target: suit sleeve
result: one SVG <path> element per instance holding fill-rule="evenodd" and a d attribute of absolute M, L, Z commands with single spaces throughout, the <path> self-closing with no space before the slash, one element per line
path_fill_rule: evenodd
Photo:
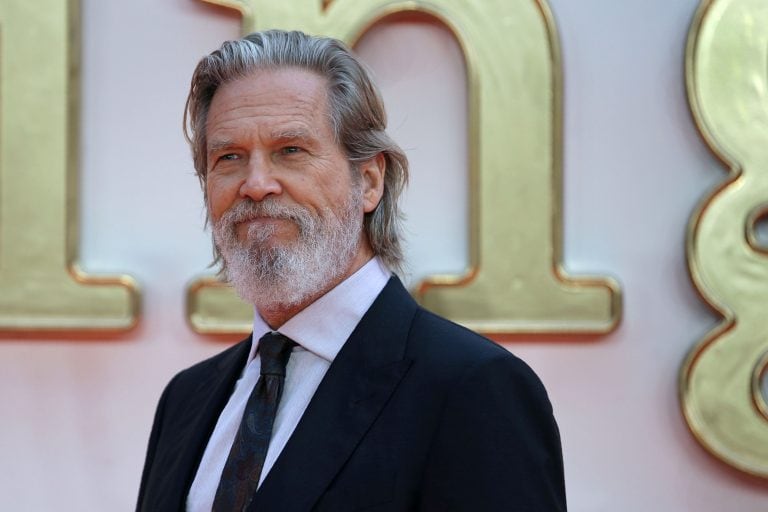
<path fill-rule="evenodd" d="M 538 378 L 522 361 L 506 353 L 469 369 L 451 393 L 431 446 L 422 490 L 421 511 L 472 511 L 557 512 L 566 510 L 562 455 L 559 433 L 546 392 Z"/>
<path fill-rule="evenodd" d="M 161 433 L 166 402 L 171 387 L 176 378 L 174 378 L 166 387 L 161 396 L 156 410 L 150 435 L 146 457 L 141 479 L 139 493 L 136 508 L 137 512 L 143 510 L 145 494 L 148 487 L 155 453 Z"/>

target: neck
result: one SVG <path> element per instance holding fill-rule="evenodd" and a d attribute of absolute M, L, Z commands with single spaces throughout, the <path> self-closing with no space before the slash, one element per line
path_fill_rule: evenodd
<path fill-rule="evenodd" d="M 374 256 L 372 250 L 366 241 L 357 253 L 351 260 L 347 268 L 337 277 L 326 284 L 322 289 L 308 297 L 307 299 L 298 304 L 288 305 L 265 301 L 265 304 L 256 304 L 256 308 L 261 316 L 271 329 L 276 330 L 301 311 L 327 293 L 360 269 Z"/>

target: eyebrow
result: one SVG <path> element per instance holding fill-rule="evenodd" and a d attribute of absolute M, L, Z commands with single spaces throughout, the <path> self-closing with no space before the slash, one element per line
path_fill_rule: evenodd
<path fill-rule="evenodd" d="M 211 155 L 210 154 L 218 151 L 224 149 L 234 146 L 234 141 L 227 139 L 223 139 L 221 140 L 217 140 L 207 143 L 207 154 Z"/>
<path fill-rule="evenodd" d="M 305 141 L 310 141 L 314 139 L 311 133 L 304 129 L 299 128 L 295 129 L 292 129 L 273 131 L 270 135 L 273 141 L 290 141 L 294 140 Z"/>
<path fill-rule="evenodd" d="M 307 143 L 315 140 L 310 131 L 300 128 L 295 129 L 277 130 L 270 133 L 270 136 L 273 141 L 281 142 L 300 141 Z M 219 139 L 221 140 L 208 141 L 206 154 L 210 155 L 219 151 L 227 149 L 236 145 L 234 141 L 230 139 Z"/>

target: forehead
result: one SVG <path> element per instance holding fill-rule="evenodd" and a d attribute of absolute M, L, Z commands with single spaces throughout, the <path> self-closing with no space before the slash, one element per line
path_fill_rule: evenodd
<path fill-rule="evenodd" d="M 329 135 L 331 130 L 330 119 L 328 114 L 327 81 L 322 77 L 310 71 L 292 68 L 270 70 L 262 70 L 223 84 L 216 91 L 210 105 L 206 127 L 207 135 L 241 128 L 244 122 L 257 125 L 261 128 L 274 132 L 297 130 L 306 131 L 318 137 Z"/>

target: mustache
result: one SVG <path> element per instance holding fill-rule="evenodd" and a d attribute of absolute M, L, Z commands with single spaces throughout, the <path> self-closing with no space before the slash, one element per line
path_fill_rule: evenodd
<path fill-rule="evenodd" d="M 255 201 L 247 197 L 226 210 L 214 225 L 214 239 L 220 241 L 226 238 L 234 240 L 237 224 L 260 218 L 284 219 L 293 222 L 298 229 L 299 235 L 303 237 L 316 230 L 318 221 L 307 207 L 299 205 L 285 205 L 275 198 L 267 198 L 261 201 Z M 268 230 L 261 232 L 263 236 L 267 236 Z"/>
<path fill-rule="evenodd" d="M 300 206 L 295 205 L 291 206 L 282 204 L 274 199 L 267 199 L 257 202 L 251 199 L 244 199 L 233 206 L 222 215 L 217 224 L 224 225 L 231 225 L 255 219 L 264 217 L 290 220 L 301 223 L 307 218 L 308 213 L 306 209 Z"/>

